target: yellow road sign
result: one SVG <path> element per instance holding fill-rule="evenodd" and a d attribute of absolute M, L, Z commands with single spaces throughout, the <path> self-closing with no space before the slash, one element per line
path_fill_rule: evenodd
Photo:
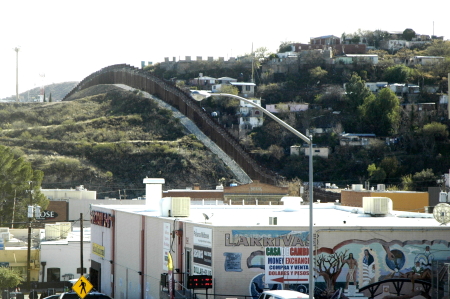
<path fill-rule="evenodd" d="M 87 294 L 92 290 L 93 286 L 84 276 L 81 276 L 77 282 L 72 286 L 73 291 L 75 291 L 78 295 L 80 298 L 84 299 Z"/>

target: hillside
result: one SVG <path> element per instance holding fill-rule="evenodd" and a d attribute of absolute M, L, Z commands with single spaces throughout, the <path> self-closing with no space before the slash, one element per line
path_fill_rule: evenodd
<path fill-rule="evenodd" d="M 177 119 L 173 118 L 172 111 L 161 109 L 151 100 L 141 96 L 136 92 L 125 91 L 112 85 L 98 85 L 75 94 L 68 101 L 48 103 L 0 103 L 0 143 L 13 148 L 17 155 L 25 155 L 35 168 L 45 172 L 42 188 L 67 188 L 83 185 L 88 189 L 97 190 L 99 199 L 106 196 L 118 198 L 120 190 L 126 190 L 127 198 L 141 196 L 144 192 L 142 181 L 144 177 L 160 177 L 166 180 L 165 188 L 183 188 L 198 183 L 207 188 L 214 188 L 222 177 L 232 181 L 233 176 L 227 167 L 199 141 L 192 135 L 187 134 Z"/>
<path fill-rule="evenodd" d="M 46 99 L 48 99 L 51 93 L 52 101 L 61 101 L 67 94 L 70 91 L 79 83 L 75 81 L 70 81 L 72 82 L 53 83 L 44 87 Z M 31 102 L 40 95 L 40 87 L 36 87 L 25 92 L 19 94 L 19 98 L 23 101 L 27 102 Z M 11 101 L 15 101 L 15 95 L 13 95 L 0 100 Z"/>

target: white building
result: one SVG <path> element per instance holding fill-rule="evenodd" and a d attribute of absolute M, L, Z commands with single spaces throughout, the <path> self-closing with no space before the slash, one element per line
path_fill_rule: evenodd
<path fill-rule="evenodd" d="M 305 155 L 305 156 L 309 156 L 310 154 L 310 150 L 309 146 L 297 146 L 295 145 L 290 147 L 290 154 L 293 155 L 298 155 L 301 153 Z M 328 147 L 318 147 L 315 145 L 313 145 L 313 156 L 318 156 L 324 158 L 328 158 L 330 152 L 330 148 Z"/>
<path fill-rule="evenodd" d="M 211 275 L 213 279 L 212 289 L 208 290 L 209 295 L 220 294 L 226 297 L 249 296 L 257 297 L 264 287 L 275 288 L 289 287 L 308 293 L 309 261 L 309 205 L 301 205 L 301 198 L 292 198 L 283 206 L 243 206 L 225 205 L 191 206 L 186 198 L 161 198 L 163 179 L 144 179 L 147 191 L 146 207 L 93 205 L 92 234 L 91 271 L 98 280 L 92 282 L 98 285 L 99 290 L 115 298 L 167 298 L 169 281 L 175 280 L 173 287 L 178 299 L 187 285 L 187 275 Z M 413 285 L 414 290 L 433 292 L 428 275 L 431 271 L 443 271 L 444 264 L 432 264 L 433 261 L 449 262 L 450 258 L 450 229 L 436 221 L 431 214 L 401 212 L 391 211 L 390 199 L 376 198 L 367 200 L 370 204 L 361 208 L 348 207 L 332 204 L 314 203 L 314 271 L 316 287 L 329 290 L 353 287 L 358 288 L 362 298 L 375 297 L 383 292 L 395 294 L 396 290 L 402 294 L 411 294 L 411 282 L 409 278 L 417 261 L 421 266 L 423 275 Z M 445 274 L 439 281 L 442 293 L 448 286 Z M 206 290 L 194 290 L 197 296 L 203 298 Z M 337 275 L 336 280 L 329 279 L 333 273 Z M 416 295 L 412 298 L 423 298 Z"/>
<path fill-rule="evenodd" d="M 266 105 L 266 110 L 273 113 L 292 112 L 296 112 L 305 111 L 309 109 L 309 104 L 305 103 L 301 104 L 297 103 L 280 103 L 278 104 L 270 104 Z"/>
<path fill-rule="evenodd" d="M 354 64 L 352 63 L 361 64 L 370 64 L 374 65 L 378 64 L 378 55 L 376 54 L 346 54 L 343 56 L 339 56 L 335 58 L 335 63 L 338 64 Z"/>
<path fill-rule="evenodd" d="M 90 205 L 95 204 L 103 204 L 107 205 L 110 204 L 115 205 L 119 204 L 136 205 L 143 205 L 145 202 L 141 200 L 118 200 L 114 198 L 101 199 L 97 199 L 97 192 L 85 189 L 83 185 L 80 185 L 75 188 L 65 189 L 41 189 L 41 191 L 50 201 L 49 209 L 52 205 L 52 202 L 59 201 L 64 201 L 68 202 L 68 208 L 67 219 L 62 220 L 65 221 L 79 219 L 81 212 L 87 218 L 90 214 Z M 75 223 L 75 226 L 79 226 L 79 223 Z M 85 224 L 89 225 L 89 221 Z"/>
<path fill-rule="evenodd" d="M 59 237 L 52 233 L 46 234 L 46 239 L 42 240 L 40 246 L 40 257 L 41 269 L 39 282 L 50 282 L 67 281 L 71 279 L 81 277 L 81 269 L 81 250 L 83 253 L 83 262 L 84 274 L 89 273 L 90 261 L 90 256 L 92 249 L 90 239 L 91 239 L 90 228 L 83 228 L 83 248 L 81 248 L 81 231 L 79 227 L 72 230 L 69 222 L 60 229 L 58 229 Z M 46 232 L 51 230 L 56 231 L 55 227 L 46 225 Z"/>
<path fill-rule="evenodd" d="M 263 113 L 254 106 L 244 101 L 240 100 L 240 109 L 239 126 L 240 132 L 245 132 L 246 130 L 250 130 L 256 127 L 259 127 L 263 125 Z M 253 98 L 249 100 L 261 107 L 261 100 Z"/>
<path fill-rule="evenodd" d="M 427 65 L 436 65 L 434 64 L 442 63 L 445 59 L 444 57 L 436 56 L 414 56 L 414 57 L 410 59 L 410 63 L 416 65 L 414 64 Z"/>

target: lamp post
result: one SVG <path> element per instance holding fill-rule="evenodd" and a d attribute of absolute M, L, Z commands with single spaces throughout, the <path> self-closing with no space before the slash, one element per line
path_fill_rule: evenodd
<path fill-rule="evenodd" d="M 19 102 L 18 84 L 18 55 L 20 48 L 21 47 L 15 47 L 14 50 L 16 53 L 16 102 Z"/>
<path fill-rule="evenodd" d="M 194 91 L 190 93 L 195 100 L 200 101 L 209 96 L 219 97 L 221 96 L 235 98 L 245 102 L 253 106 L 263 113 L 271 118 L 279 124 L 301 139 L 309 145 L 309 213 L 309 281 L 309 298 L 313 299 L 314 293 L 314 281 L 313 270 L 314 272 L 313 263 L 313 167 L 312 134 L 308 137 L 304 135 L 298 131 L 282 120 L 277 117 L 269 111 L 250 100 L 236 95 L 220 93 L 211 93 L 203 91 Z"/>

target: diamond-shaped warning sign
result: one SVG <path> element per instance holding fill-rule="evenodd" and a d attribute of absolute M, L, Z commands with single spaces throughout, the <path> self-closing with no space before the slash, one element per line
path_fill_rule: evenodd
<path fill-rule="evenodd" d="M 92 290 L 93 286 L 84 276 L 81 276 L 77 282 L 72 286 L 73 291 L 75 291 L 78 295 L 80 298 L 84 299 L 87 294 Z"/>

